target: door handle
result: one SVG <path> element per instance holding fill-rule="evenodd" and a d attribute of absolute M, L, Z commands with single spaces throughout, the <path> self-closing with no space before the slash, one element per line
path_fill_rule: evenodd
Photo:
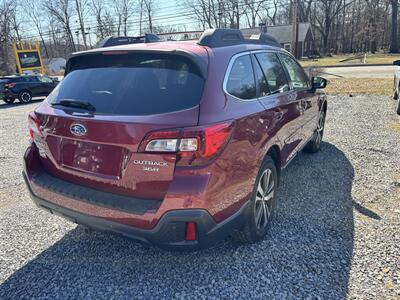
<path fill-rule="evenodd" d="M 299 108 L 302 113 L 303 113 L 309 108 L 308 104 L 306 100 L 301 100 L 300 102 L 300 106 Z"/>
<path fill-rule="evenodd" d="M 275 110 L 273 114 L 274 118 L 278 120 L 281 120 L 283 116 L 283 112 L 280 110 Z"/>

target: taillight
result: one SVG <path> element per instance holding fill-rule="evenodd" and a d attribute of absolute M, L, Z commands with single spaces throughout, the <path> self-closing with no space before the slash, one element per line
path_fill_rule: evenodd
<path fill-rule="evenodd" d="M 221 152 L 231 136 L 233 128 L 233 122 L 229 121 L 222 123 L 214 124 L 209 126 L 195 127 L 167 130 L 151 132 L 143 140 L 139 148 L 139 152 L 164 153 L 177 153 L 177 166 L 189 166 L 204 165 L 210 161 Z"/>
<path fill-rule="evenodd" d="M 31 141 L 35 140 L 34 139 L 34 135 L 36 134 L 40 134 L 41 131 L 40 126 L 40 121 L 34 111 L 33 111 L 28 114 L 28 122 L 29 136 Z"/>
<path fill-rule="evenodd" d="M 8 83 L 3 86 L 6 88 L 14 88 L 16 85 L 16 83 L 14 82 L 10 83 Z"/>

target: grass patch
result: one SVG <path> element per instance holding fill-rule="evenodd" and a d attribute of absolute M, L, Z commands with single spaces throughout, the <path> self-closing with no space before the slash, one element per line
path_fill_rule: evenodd
<path fill-rule="evenodd" d="M 315 66 L 336 66 L 345 65 L 358 64 L 363 63 L 359 60 L 355 60 L 344 62 L 340 62 L 340 61 L 351 57 L 355 55 L 337 55 L 339 56 L 327 57 L 321 58 L 316 61 L 310 60 L 300 60 L 300 64 L 304 67 Z M 367 54 L 366 64 L 392 64 L 396 60 L 400 60 L 400 54 Z"/>
<path fill-rule="evenodd" d="M 341 79 L 336 78 L 332 79 L 329 79 L 329 83 L 326 89 L 327 94 L 337 95 L 341 94 L 352 95 L 378 95 L 393 96 L 393 79 L 385 78 L 345 78 Z"/>
<path fill-rule="evenodd" d="M 390 123 L 389 127 L 394 130 L 400 133 L 400 123 L 399 121 L 395 121 L 395 122 Z"/>

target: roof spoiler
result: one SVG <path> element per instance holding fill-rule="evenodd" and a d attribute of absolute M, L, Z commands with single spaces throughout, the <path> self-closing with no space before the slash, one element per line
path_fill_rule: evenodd
<path fill-rule="evenodd" d="M 200 45 L 205 46 L 212 48 L 244 44 L 254 44 L 267 45 L 277 47 L 282 47 L 277 40 L 271 36 L 263 32 L 257 35 L 252 35 L 249 39 L 245 39 L 241 30 L 237 29 L 208 29 L 203 32 L 197 43 Z"/>
<path fill-rule="evenodd" d="M 155 34 L 148 33 L 143 36 L 131 37 L 114 37 L 110 36 L 106 38 L 99 42 L 97 46 L 98 48 L 116 46 L 129 44 L 148 43 L 160 42 L 162 40 Z"/>

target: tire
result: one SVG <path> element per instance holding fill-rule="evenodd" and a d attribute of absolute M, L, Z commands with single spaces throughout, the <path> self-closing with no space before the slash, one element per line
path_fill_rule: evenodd
<path fill-rule="evenodd" d="M 9 98 L 4 98 L 3 101 L 9 104 L 10 104 L 14 103 L 15 99 Z"/>
<path fill-rule="evenodd" d="M 312 138 L 305 147 L 303 151 L 307 153 L 314 153 L 318 152 L 321 148 L 322 139 L 323 139 L 324 130 L 325 122 L 325 118 L 326 114 L 324 110 L 320 112 L 320 113 L 317 127 Z"/>
<path fill-rule="evenodd" d="M 399 98 L 397 105 L 397 114 L 400 115 L 400 100 Z"/>
<path fill-rule="evenodd" d="M 19 101 L 23 103 L 27 103 L 31 102 L 32 98 L 32 93 L 26 90 L 24 90 L 20 92 L 18 97 Z"/>
<path fill-rule="evenodd" d="M 244 216 L 245 220 L 244 227 L 239 231 L 234 232 L 233 237 L 238 241 L 246 243 L 254 243 L 264 238 L 268 232 L 277 206 L 276 198 L 278 183 L 278 176 L 275 164 L 271 157 L 267 156 L 263 162 L 258 173 L 250 202 Z"/>
<path fill-rule="evenodd" d="M 398 100 L 399 98 L 398 92 L 396 91 L 395 90 L 393 98 L 394 100 Z"/>

